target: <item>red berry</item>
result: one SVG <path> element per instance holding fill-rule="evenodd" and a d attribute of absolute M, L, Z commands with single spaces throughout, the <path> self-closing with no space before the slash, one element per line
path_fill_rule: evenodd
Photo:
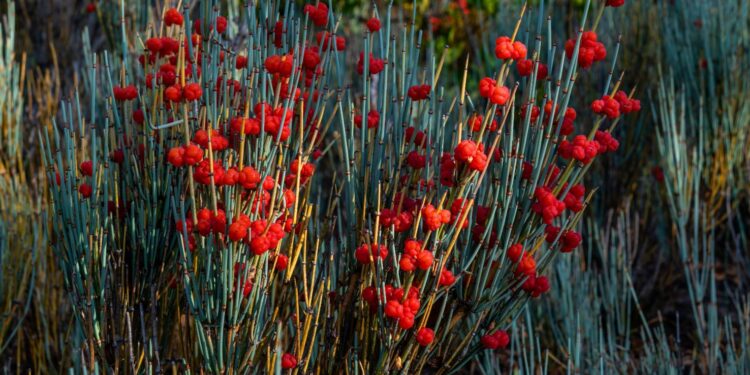
<path fill-rule="evenodd" d="M 183 89 L 182 96 L 188 101 L 194 101 L 198 99 L 202 96 L 202 89 L 198 83 L 188 83 Z"/>
<path fill-rule="evenodd" d="M 374 17 L 369 19 L 366 23 L 366 25 L 368 29 L 371 33 L 374 33 L 380 30 L 381 26 L 381 24 L 380 20 Z"/>
<path fill-rule="evenodd" d="M 415 337 L 417 342 L 422 346 L 426 346 L 430 345 L 433 341 L 435 335 L 432 329 L 425 327 L 421 327 L 417 332 Z"/>
<path fill-rule="evenodd" d="M 442 286 L 450 286 L 455 282 L 456 278 L 451 271 L 447 270 L 443 270 L 440 275 L 439 280 L 439 285 Z"/>
<path fill-rule="evenodd" d="M 408 96 L 414 101 L 418 101 L 422 100 L 427 99 L 431 90 L 431 85 L 417 85 L 411 86 L 408 90 Z"/>
<path fill-rule="evenodd" d="M 80 185 L 78 190 L 80 194 L 81 194 L 83 198 L 88 198 L 91 196 L 92 192 L 92 187 L 89 185 L 85 183 L 84 183 Z"/>
<path fill-rule="evenodd" d="M 223 34 L 226 29 L 227 25 L 227 21 L 225 17 L 221 16 L 217 16 L 216 21 L 216 30 L 219 34 Z"/>
<path fill-rule="evenodd" d="M 514 60 L 520 60 L 526 57 L 527 50 L 526 46 L 522 43 L 518 41 L 511 42 L 510 38 L 506 36 L 501 36 L 503 37 L 498 37 L 495 41 L 495 54 L 498 59 L 505 60 L 511 59 Z"/>
<path fill-rule="evenodd" d="M 92 161 L 88 160 L 81 162 L 79 166 L 79 169 L 82 175 L 87 176 L 92 176 L 93 172 L 93 165 Z"/>
<path fill-rule="evenodd" d="M 166 26 L 176 25 L 180 25 L 180 27 L 183 23 L 183 17 L 181 13 L 175 8 L 170 8 L 165 12 L 164 17 L 164 22 Z"/>
<path fill-rule="evenodd" d="M 296 367 L 297 367 L 298 361 L 296 357 L 292 354 L 288 353 L 284 353 L 282 356 L 281 364 L 283 369 L 292 369 Z"/>
<path fill-rule="evenodd" d="M 510 246 L 507 251 L 507 255 L 511 262 L 516 263 L 519 261 L 523 252 L 523 248 L 521 244 L 516 243 Z"/>

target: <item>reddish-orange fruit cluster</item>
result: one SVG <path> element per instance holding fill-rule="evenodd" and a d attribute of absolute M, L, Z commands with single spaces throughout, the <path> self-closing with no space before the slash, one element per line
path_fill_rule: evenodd
<path fill-rule="evenodd" d="M 282 356 L 281 364 L 283 369 L 292 369 L 296 367 L 297 367 L 298 361 L 296 357 L 292 354 L 288 353 L 284 353 Z"/>
<path fill-rule="evenodd" d="M 113 87 L 113 95 L 116 101 L 128 101 L 136 99 L 138 96 L 138 92 L 135 85 L 130 85 L 125 87 L 117 86 Z"/>
<path fill-rule="evenodd" d="M 367 128 L 372 129 L 377 128 L 380 120 L 380 115 L 377 110 L 373 109 L 368 112 L 367 117 Z M 361 129 L 363 119 L 361 114 L 356 114 L 354 117 L 354 122 L 357 127 Z"/>
<path fill-rule="evenodd" d="M 614 119 L 620 116 L 620 102 L 613 98 L 609 96 L 605 95 L 600 99 L 594 100 L 591 105 L 592 111 L 597 114 L 604 115 L 609 119 Z"/>
<path fill-rule="evenodd" d="M 448 224 L 451 220 L 451 215 L 450 211 L 442 209 L 436 209 L 432 204 L 427 204 L 421 211 L 424 223 L 424 229 L 430 231 L 434 231 L 440 228 L 444 224 Z"/>
<path fill-rule="evenodd" d="M 586 164 L 590 163 L 597 154 L 599 150 L 599 146 L 598 142 L 589 139 L 583 135 L 578 135 L 573 137 L 572 141 L 565 140 L 561 141 L 558 147 L 558 152 L 561 158 L 566 159 L 574 159 L 582 163 Z"/>
<path fill-rule="evenodd" d="M 370 75 L 376 75 L 382 72 L 385 67 L 385 62 L 383 59 L 375 58 L 371 52 L 369 58 L 369 65 L 368 70 Z M 361 52 L 357 64 L 357 71 L 360 75 L 364 74 L 364 54 L 365 53 Z"/>
<path fill-rule="evenodd" d="M 525 59 L 515 63 L 520 76 L 525 77 L 531 76 L 534 71 L 534 61 L 530 59 Z M 539 63 L 537 69 L 537 80 L 543 80 L 547 78 L 548 72 L 547 64 Z"/>
<path fill-rule="evenodd" d="M 408 96 L 414 101 L 420 101 L 428 98 L 429 94 L 431 90 L 431 86 L 426 84 L 422 85 L 417 85 L 411 86 L 408 90 Z"/>
<path fill-rule="evenodd" d="M 534 195 L 536 201 L 532 206 L 533 211 L 541 216 L 545 224 L 551 224 L 553 219 L 561 215 L 563 211 L 566 207 L 564 202 L 558 200 L 549 188 L 544 186 L 541 186 L 536 188 Z"/>
<path fill-rule="evenodd" d="M 164 22 L 167 27 L 169 26 L 176 25 L 181 26 L 183 23 L 183 17 L 181 13 L 175 8 L 169 8 L 164 15 Z"/>
<path fill-rule="evenodd" d="M 588 31 L 582 34 L 578 57 L 578 65 L 583 68 L 588 68 L 595 62 L 601 61 L 606 57 L 607 53 L 606 49 L 603 43 L 599 42 L 596 32 Z M 565 49 L 567 57 L 571 60 L 577 42 L 576 38 L 570 38 L 565 44 Z"/>
<path fill-rule="evenodd" d="M 494 350 L 500 348 L 505 348 L 510 342 L 509 336 L 504 330 L 499 330 L 491 334 L 486 334 L 481 337 L 480 341 L 483 347 L 486 349 Z"/>
<path fill-rule="evenodd" d="M 413 327 L 415 320 L 415 316 L 419 310 L 421 304 L 420 302 L 418 289 L 413 287 L 409 288 L 408 292 L 405 292 L 403 288 L 395 288 L 389 284 L 385 286 L 385 299 L 383 299 L 382 291 L 372 286 L 365 288 L 362 292 L 362 298 L 368 305 L 372 313 L 376 313 L 379 303 L 385 303 L 383 309 L 385 316 L 390 319 L 395 320 L 400 328 L 406 330 Z"/>
<path fill-rule="evenodd" d="M 328 22 L 328 14 L 329 10 L 327 5 L 322 2 L 318 2 L 317 6 L 310 4 L 305 5 L 304 10 L 303 8 L 304 13 L 308 15 L 310 19 L 316 26 L 321 27 L 325 27 Z"/>
<path fill-rule="evenodd" d="M 486 168 L 488 161 L 487 155 L 484 152 L 483 144 L 478 144 L 471 140 L 464 140 L 459 143 L 454 150 L 454 157 L 456 161 L 463 163 L 468 163 L 469 169 L 476 171 L 482 171 Z"/>
<path fill-rule="evenodd" d="M 401 270 L 407 272 L 411 272 L 417 269 L 424 270 L 428 270 L 432 265 L 434 258 L 432 252 L 427 250 L 423 250 L 420 242 L 416 240 L 407 240 L 404 245 L 404 251 L 400 259 L 399 264 Z"/>
<path fill-rule="evenodd" d="M 638 112 L 641 108 L 641 104 L 639 99 L 630 99 L 624 91 L 620 90 L 614 95 L 614 99 L 619 103 L 620 107 L 620 112 L 623 114 L 627 114 L 633 112 Z"/>
<path fill-rule="evenodd" d="M 507 87 L 499 85 L 494 79 L 487 77 L 480 79 L 479 86 L 479 92 L 482 97 L 489 99 L 491 103 L 498 105 L 502 105 L 506 104 L 511 95 L 510 91 Z"/>
<path fill-rule="evenodd" d="M 525 45 L 518 41 L 511 41 L 510 37 L 504 36 L 500 36 L 495 41 L 495 54 L 497 58 L 503 60 L 507 60 L 511 59 L 516 61 L 521 60 L 525 58 L 527 53 L 527 49 Z"/>
<path fill-rule="evenodd" d="M 417 332 L 415 336 L 415 340 L 422 346 L 428 346 L 433 342 L 435 335 L 434 331 L 432 329 L 425 327 L 421 327 Z"/>
<path fill-rule="evenodd" d="M 363 264 L 367 264 L 371 263 L 378 258 L 385 259 L 388 254 L 388 249 L 384 245 L 372 244 L 363 244 L 356 249 L 355 253 L 355 257 L 359 263 Z"/>
<path fill-rule="evenodd" d="M 371 17 L 366 23 L 366 26 L 368 30 L 372 33 L 379 31 L 381 27 L 381 23 L 379 19 L 375 17 Z"/>

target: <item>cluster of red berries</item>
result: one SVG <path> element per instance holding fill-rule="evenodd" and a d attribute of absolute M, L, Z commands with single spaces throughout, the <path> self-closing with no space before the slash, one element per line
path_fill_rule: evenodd
<path fill-rule="evenodd" d="M 485 349 L 494 350 L 501 348 L 505 348 L 510 342 L 510 337 L 506 332 L 502 330 L 498 330 L 490 334 L 486 334 L 481 337 L 480 341 L 482 345 Z"/>
<path fill-rule="evenodd" d="M 467 163 L 471 170 L 482 172 L 485 169 L 488 163 L 487 155 L 484 152 L 484 148 L 482 144 L 478 144 L 471 140 L 463 140 L 458 144 L 454 150 L 454 157 L 456 161 L 463 163 Z"/>
<path fill-rule="evenodd" d="M 346 39 L 343 37 L 333 35 L 326 31 L 321 31 L 316 33 L 316 37 L 317 43 L 321 46 L 323 50 L 328 50 L 330 41 L 333 39 L 333 43 L 330 47 L 337 51 L 343 51 L 346 47 Z"/>
<path fill-rule="evenodd" d="M 576 110 L 572 107 L 567 107 L 563 115 L 562 123 L 560 129 L 560 135 L 565 136 L 570 135 L 574 130 L 574 122 L 577 116 Z M 545 115 L 544 122 L 545 126 L 549 121 L 552 110 L 553 104 L 552 100 L 548 100 L 545 104 L 544 109 Z M 556 126 L 559 119 L 560 107 L 555 105 L 555 116 L 552 124 Z"/>
<path fill-rule="evenodd" d="M 304 13 L 308 15 L 311 21 L 318 27 L 325 27 L 328 22 L 329 10 L 327 4 L 320 2 L 316 5 L 308 4 L 307 3 L 303 9 Z"/>
<path fill-rule="evenodd" d="M 570 252 L 580 245 L 582 241 L 582 236 L 578 232 L 571 230 L 564 230 L 560 235 L 560 228 L 552 225 L 547 225 L 545 229 L 545 240 L 549 243 L 553 243 L 559 236 L 560 238 L 561 252 L 566 253 Z"/>
<path fill-rule="evenodd" d="M 362 264 L 369 264 L 375 261 L 379 258 L 384 260 L 388 255 L 388 250 L 386 246 L 373 243 L 374 244 L 364 244 L 358 247 L 355 252 L 355 257 L 358 262 Z"/>
<path fill-rule="evenodd" d="M 636 99 L 629 98 L 627 94 L 624 91 L 620 90 L 614 95 L 614 99 L 619 103 L 620 107 L 620 112 L 623 114 L 628 114 L 632 112 L 636 112 L 640 111 L 641 107 L 640 100 Z"/>
<path fill-rule="evenodd" d="M 426 84 L 422 85 L 417 85 L 411 86 L 408 90 L 408 96 L 414 101 L 418 101 L 422 100 L 427 99 L 431 90 L 431 86 Z"/>
<path fill-rule="evenodd" d="M 392 226 L 395 233 L 401 233 L 406 231 L 410 229 L 412 225 L 414 220 L 414 216 L 411 211 L 403 210 L 399 212 L 396 210 L 387 208 L 380 211 L 380 222 L 383 226 L 387 228 Z"/>
<path fill-rule="evenodd" d="M 195 83 L 190 83 L 181 88 L 179 85 L 173 85 L 164 90 L 164 97 L 173 102 L 179 102 L 183 99 L 188 102 L 198 100 L 202 95 L 202 90 L 199 84 Z"/>
<path fill-rule="evenodd" d="M 544 223 L 550 225 L 554 219 L 562 214 L 566 207 L 565 203 L 557 199 L 557 198 L 550 188 L 544 186 L 540 186 L 535 189 L 534 196 L 536 200 L 532 206 L 533 211 L 541 216 Z"/>
<path fill-rule="evenodd" d="M 599 152 L 600 144 L 594 140 L 589 140 L 585 135 L 578 135 L 573 137 L 572 141 L 562 140 L 558 146 L 558 152 L 561 158 L 566 159 L 574 159 L 582 163 L 586 164 L 590 163 Z"/>
<path fill-rule="evenodd" d="M 601 61 L 606 57 L 607 53 L 606 49 L 603 43 L 599 42 L 596 32 L 591 31 L 587 31 L 582 33 L 578 56 L 578 65 L 583 68 L 588 68 L 595 62 Z M 575 38 L 570 38 L 565 44 L 566 56 L 570 59 L 572 59 L 577 41 Z"/>
<path fill-rule="evenodd" d="M 510 37 L 504 36 L 500 36 L 495 41 L 495 54 L 498 59 L 504 60 L 508 60 L 510 59 L 518 61 L 524 59 L 527 53 L 527 49 L 525 45 L 518 41 L 511 41 Z"/>
<path fill-rule="evenodd" d="M 482 128 L 483 120 L 484 119 L 482 115 L 476 114 L 471 117 L 468 122 L 470 129 L 475 132 L 479 132 Z M 489 132 L 493 132 L 497 130 L 498 126 L 497 120 L 493 118 L 491 122 L 488 124 L 487 129 Z"/>
<path fill-rule="evenodd" d="M 165 13 L 163 18 L 165 26 L 169 27 L 170 26 L 174 25 L 183 26 L 183 17 L 181 13 L 175 8 L 169 8 Z"/>
<path fill-rule="evenodd" d="M 548 278 L 545 276 L 529 275 L 526 279 L 522 285 L 522 289 L 529 294 L 532 298 L 536 298 L 550 290 L 550 286 Z"/>
<path fill-rule="evenodd" d="M 190 213 L 186 217 L 186 221 L 177 220 L 175 224 L 175 228 L 178 233 L 182 233 L 184 228 L 189 233 L 196 232 L 202 236 L 207 236 L 211 233 L 219 234 L 223 234 L 226 228 L 226 216 L 223 209 L 219 209 L 215 212 L 207 208 L 202 208 L 196 212 L 197 222 L 194 222 Z"/>
<path fill-rule="evenodd" d="M 372 286 L 365 288 L 362 292 L 362 299 L 368 304 L 369 308 L 372 313 L 376 312 L 379 304 L 384 302 L 384 315 L 390 319 L 396 320 L 398 325 L 402 329 L 407 330 L 412 328 L 415 322 L 415 316 L 418 312 L 421 304 L 420 302 L 418 289 L 414 287 L 409 288 L 407 293 L 403 288 L 395 288 L 390 284 L 385 286 L 385 301 L 380 290 Z"/>
<path fill-rule="evenodd" d="M 585 194 L 585 188 L 583 184 L 576 184 L 571 187 L 566 195 L 564 196 L 563 201 L 568 209 L 573 212 L 580 212 L 583 208 L 583 198 Z M 563 192 L 566 188 L 566 186 L 563 186 Z"/>
<path fill-rule="evenodd" d="M 591 105 L 591 108 L 594 113 L 602 115 L 606 117 L 611 120 L 616 118 L 620 116 L 620 103 L 615 98 L 605 95 L 600 99 L 594 100 Z"/>
<path fill-rule="evenodd" d="M 282 77 L 286 78 L 290 77 L 293 69 L 294 58 L 292 53 L 281 55 L 272 55 L 266 58 L 264 65 L 265 69 L 272 75 L 278 75 Z"/>
<path fill-rule="evenodd" d="M 366 23 L 366 26 L 368 30 L 372 33 L 374 33 L 380 30 L 381 28 L 381 23 L 379 19 L 375 17 L 371 17 Z"/>
<path fill-rule="evenodd" d="M 442 225 L 450 223 L 451 219 L 451 212 L 447 210 L 443 209 L 437 209 L 431 204 L 427 204 L 429 205 L 424 206 L 421 211 L 424 223 L 424 229 L 428 231 L 434 231 L 440 228 Z"/>
<path fill-rule="evenodd" d="M 516 65 L 517 69 L 520 76 L 525 77 L 531 76 L 534 71 L 534 61 L 530 59 L 525 59 L 517 62 Z M 537 69 L 537 80 L 541 81 L 547 78 L 548 72 L 547 64 L 539 63 Z"/>
<path fill-rule="evenodd" d="M 427 163 L 426 155 L 420 154 L 417 150 L 412 150 L 407 154 L 406 161 L 407 165 L 414 169 L 421 169 L 425 167 Z"/>
<path fill-rule="evenodd" d="M 489 99 L 492 104 L 501 105 L 506 104 L 510 97 L 510 91 L 507 87 L 498 85 L 497 81 L 489 77 L 485 77 L 480 80 L 479 85 L 479 92 L 481 97 Z"/>
<path fill-rule="evenodd" d="M 367 128 L 372 129 L 377 128 L 380 121 L 380 115 L 378 111 L 373 109 L 368 112 L 367 117 Z M 361 114 L 356 114 L 354 117 L 354 122 L 357 127 L 361 129 L 363 119 Z"/>
<path fill-rule="evenodd" d="M 418 131 L 413 127 L 410 126 L 405 129 L 405 135 L 404 142 L 412 142 L 416 147 L 426 148 L 428 143 L 425 133 L 422 131 Z"/>
<path fill-rule="evenodd" d="M 190 166 L 196 165 L 203 160 L 204 154 L 203 150 L 197 145 L 193 144 L 189 144 L 184 146 L 171 148 L 168 152 L 167 157 L 167 161 L 175 167 Z"/>
<path fill-rule="evenodd" d="M 368 71 L 370 75 L 376 75 L 383 71 L 385 67 L 385 61 L 379 58 L 375 58 L 371 52 L 369 58 L 369 62 Z M 365 53 L 361 52 L 357 64 L 357 71 L 360 75 L 364 74 L 364 54 Z"/>
<path fill-rule="evenodd" d="M 244 240 L 254 255 L 261 255 L 271 249 L 276 248 L 278 244 L 285 236 L 285 229 L 283 224 L 279 222 L 268 223 L 265 219 L 258 219 L 252 222 L 247 215 L 240 214 L 230 225 L 228 229 L 228 235 L 231 241 L 236 241 Z"/>
<path fill-rule="evenodd" d="M 418 344 L 424 347 L 429 346 L 434 340 L 435 334 L 432 329 L 425 327 L 421 327 L 417 332 L 415 336 L 415 340 L 416 340 Z"/>
<path fill-rule="evenodd" d="M 229 140 L 225 137 L 216 129 L 211 129 L 210 133 L 205 130 L 201 129 L 196 131 L 193 137 L 192 142 L 197 144 L 204 149 L 209 149 L 209 137 L 210 139 L 210 145 L 212 151 L 223 151 L 229 147 Z"/>
<path fill-rule="evenodd" d="M 227 19 L 222 16 L 217 16 L 215 23 L 217 33 L 222 34 L 226 31 L 227 25 Z M 202 35 L 201 23 L 200 19 L 193 21 L 193 32 L 198 35 Z M 211 31 L 215 28 L 213 24 L 209 26 L 209 31 Z"/>
<path fill-rule="evenodd" d="M 612 152 L 616 151 L 619 147 L 619 142 L 612 136 L 610 132 L 598 130 L 596 131 L 594 140 L 599 146 L 598 153 L 603 154 L 607 152 Z"/>
<path fill-rule="evenodd" d="M 282 356 L 281 363 L 283 369 L 292 369 L 297 367 L 298 363 L 297 357 L 292 354 L 288 353 L 284 353 Z"/>
<path fill-rule="evenodd" d="M 422 243 L 416 240 L 410 239 L 405 242 L 404 247 L 404 251 L 399 261 L 400 269 L 405 272 L 412 272 L 419 269 L 424 271 L 429 270 L 433 263 L 434 257 L 431 251 L 422 249 Z"/>
<path fill-rule="evenodd" d="M 446 187 L 453 187 L 455 183 L 454 182 L 454 175 L 456 167 L 456 164 L 451 154 L 446 152 L 441 155 L 439 177 L 440 184 Z"/>
<path fill-rule="evenodd" d="M 124 87 L 118 86 L 113 87 L 113 95 L 116 101 L 128 101 L 136 99 L 138 96 L 138 91 L 134 85 L 129 85 Z"/>

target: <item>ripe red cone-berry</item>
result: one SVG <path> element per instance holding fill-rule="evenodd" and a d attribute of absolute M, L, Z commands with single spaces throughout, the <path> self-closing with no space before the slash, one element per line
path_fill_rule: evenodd
<path fill-rule="evenodd" d="M 606 57 L 607 51 L 603 44 L 597 40 L 597 34 L 592 31 L 587 31 L 582 34 L 581 39 L 581 43 L 579 48 L 578 65 L 583 68 L 588 68 L 595 62 L 601 61 Z M 577 42 L 576 38 L 570 38 L 565 44 L 566 56 L 571 59 L 575 50 L 576 42 Z"/>
<path fill-rule="evenodd" d="M 284 353 L 282 356 L 281 364 L 283 369 L 292 369 L 296 367 L 297 367 L 298 361 L 296 357 L 292 354 L 288 353 Z"/>
<path fill-rule="evenodd" d="M 165 12 L 164 17 L 164 22 L 166 26 L 179 25 L 180 27 L 183 23 L 183 17 L 181 13 L 175 8 L 170 8 Z"/>
<path fill-rule="evenodd" d="M 91 196 L 92 192 L 92 187 L 88 184 L 84 183 L 80 185 L 78 190 L 82 197 L 84 198 L 88 198 Z"/>
<path fill-rule="evenodd" d="M 525 58 L 527 53 L 527 49 L 525 45 L 518 41 L 512 41 L 509 37 L 505 36 L 501 36 L 496 39 L 495 44 L 495 54 L 498 59 L 505 60 L 511 59 L 514 60 L 520 60 Z"/>
<path fill-rule="evenodd" d="M 87 176 L 92 176 L 93 172 L 93 165 L 92 161 L 88 160 L 81 162 L 79 166 L 79 169 L 82 175 Z"/>
<path fill-rule="evenodd" d="M 183 88 L 182 93 L 183 97 L 188 101 L 194 101 L 198 99 L 202 96 L 202 89 L 198 83 L 189 83 Z"/>
<path fill-rule="evenodd" d="M 440 275 L 439 278 L 439 285 L 442 286 L 451 286 L 455 282 L 456 278 L 452 272 L 448 270 L 443 270 Z"/>
<path fill-rule="evenodd" d="M 432 329 L 425 327 L 421 327 L 417 332 L 415 338 L 418 343 L 422 346 L 426 346 L 430 345 L 433 341 L 435 335 Z"/>
<path fill-rule="evenodd" d="M 305 5 L 304 9 L 304 13 L 308 15 L 310 19 L 316 26 L 321 27 L 326 27 L 328 20 L 328 6 L 322 2 L 318 2 L 317 6 L 310 4 Z"/>
<path fill-rule="evenodd" d="M 527 77 L 532 75 L 534 71 L 534 61 L 530 59 L 526 59 L 517 62 L 517 68 L 519 75 L 523 77 Z M 537 80 L 541 81 L 547 78 L 548 71 L 546 64 L 539 63 L 537 70 Z"/>
<path fill-rule="evenodd" d="M 370 245 L 366 244 L 363 244 L 356 249 L 355 253 L 355 257 L 359 263 L 364 264 L 368 264 L 377 259 L 378 257 L 382 259 L 386 258 L 388 254 L 387 248 L 383 245 L 374 244 Z"/>
<path fill-rule="evenodd" d="M 606 115 L 609 120 L 614 119 L 620 116 L 620 103 L 615 99 L 605 95 L 600 99 L 594 100 L 591 105 L 592 112 L 602 115 Z"/>
<path fill-rule="evenodd" d="M 374 17 L 371 17 L 366 23 L 368 30 L 372 33 L 379 31 L 381 27 L 381 23 L 379 19 Z"/>
<path fill-rule="evenodd" d="M 372 129 L 377 128 L 380 120 L 380 115 L 377 110 L 372 110 L 368 111 L 367 118 L 367 128 Z M 362 115 L 358 114 L 354 116 L 354 122 L 357 127 L 360 128 L 362 127 Z"/>
<path fill-rule="evenodd" d="M 431 90 L 431 86 L 426 84 L 424 85 L 417 85 L 411 86 L 408 90 L 408 96 L 414 101 L 418 101 L 422 100 L 427 99 Z"/>
<path fill-rule="evenodd" d="M 425 229 L 431 231 L 435 231 L 443 225 L 449 223 L 451 219 L 451 215 L 450 211 L 446 210 L 439 210 L 430 204 L 422 208 L 422 213 Z"/>
<path fill-rule="evenodd" d="M 498 330 L 492 334 L 487 334 L 481 337 L 480 341 L 482 345 L 485 349 L 495 350 L 499 348 L 505 348 L 509 344 L 510 340 L 509 336 L 506 332 L 502 330 Z"/>

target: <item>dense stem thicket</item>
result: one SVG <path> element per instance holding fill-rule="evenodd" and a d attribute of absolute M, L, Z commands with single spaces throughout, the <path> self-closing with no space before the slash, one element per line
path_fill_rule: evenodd
<path fill-rule="evenodd" d="M 71 95 L 63 99 L 50 125 L 27 137 L 22 126 L 24 74 L 12 56 L 14 33 L 5 34 L 0 66 L 0 108 L 5 108 L 0 136 L 0 195 L 23 191 L 17 202 L 0 202 L 0 298 L 0 351 L 7 369 L 115 373 L 363 373 L 548 372 L 557 368 L 588 372 L 742 372 L 749 367 L 746 276 L 721 291 L 719 270 L 724 262 L 747 262 L 747 253 L 717 250 L 723 240 L 738 249 L 749 242 L 744 234 L 747 126 L 745 87 L 738 78 L 749 60 L 736 45 L 747 45 L 741 21 L 719 23 L 726 14 L 747 14 L 747 5 L 695 6 L 705 14 L 660 4 L 647 12 L 667 42 L 654 87 L 624 74 L 619 58 L 630 53 L 613 30 L 622 16 L 643 5 L 617 0 L 577 1 L 562 15 L 559 6 L 541 1 L 513 7 L 517 20 L 497 19 L 482 35 L 468 37 L 475 48 L 456 60 L 455 51 L 434 45 L 446 20 L 429 19 L 432 29 L 422 31 L 417 4 L 408 12 L 394 6 L 367 8 L 363 19 L 349 20 L 331 4 L 202 0 L 154 6 L 106 0 L 81 9 L 99 21 L 111 49 L 95 52 L 88 30 L 83 30 L 83 61 Z M 616 196 L 599 197 L 598 190 L 612 192 L 611 165 L 625 165 L 643 150 L 643 122 L 650 117 L 656 161 L 651 181 L 620 182 Z M 655 282 L 681 280 L 675 333 L 666 333 L 662 312 L 645 304 Z M 23 161 L 25 137 L 37 139 L 42 167 Z M 680 23 L 704 16 L 694 34 L 680 31 Z M 637 92 L 648 92 L 651 107 L 643 117 Z M 478 11 L 461 2 L 451 9 L 466 18 Z M 650 263 L 648 281 L 636 276 L 644 263 Z M 728 29 L 734 37 L 709 43 Z M 659 205 L 661 212 L 644 211 L 644 205 Z M 683 45 L 701 47 L 683 54 Z M 42 185 L 44 193 L 23 189 Z"/>

